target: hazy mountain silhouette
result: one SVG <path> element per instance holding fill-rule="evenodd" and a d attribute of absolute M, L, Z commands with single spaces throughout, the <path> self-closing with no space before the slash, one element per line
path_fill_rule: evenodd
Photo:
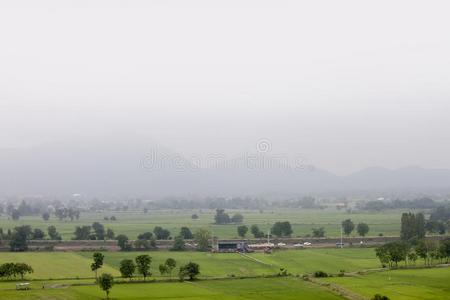
<path fill-rule="evenodd" d="M 130 138 L 129 140 L 99 139 L 50 144 L 26 149 L 0 149 L 0 195 L 27 195 L 34 194 L 52 195 L 78 193 L 90 195 L 139 195 L 156 196 L 193 194 L 200 195 L 229 195 L 258 194 L 268 192 L 291 193 L 313 193 L 341 191 L 434 190 L 450 190 L 450 170 L 428 169 L 417 167 L 409 167 L 393 170 L 382 168 L 368 168 L 347 176 L 340 176 L 306 165 L 296 167 L 261 153 L 257 153 L 228 160 L 223 159 L 207 163 L 192 161 L 170 150 L 148 141 Z"/>

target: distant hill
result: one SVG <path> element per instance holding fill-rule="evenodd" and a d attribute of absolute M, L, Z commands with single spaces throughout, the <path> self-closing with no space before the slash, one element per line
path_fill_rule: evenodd
<path fill-rule="evenodd" d="M 193 194 L 200 195 L 228 195 L 259 194 L 267 192 L 292 193 L 318 193 L 323 192 L 409 190 L 417 191 L 450 190 L 450 170 L 428 169 L 417 167 L 408 167 L 395 170 L 375 167 L 365 169 L 347 176 L 337 176 L 327 171 L 308 166 L 296 169 L 261 154 L 251 155 L 251 161 L 244 157 L 221 161 L 215 164 L 201 167 L 170 150 L 159 147 L 155 144 L 140 142 L 131 139 L 126 141 L 101 140 L 52 144 L 22 150 L 8 149 L 0 150 L 0 194 L 5 195 L 17 194 L 22 195 L 38 194 L 49 195 L 80 193 L 90 195 L 143 195 L 156 196 Z"/>

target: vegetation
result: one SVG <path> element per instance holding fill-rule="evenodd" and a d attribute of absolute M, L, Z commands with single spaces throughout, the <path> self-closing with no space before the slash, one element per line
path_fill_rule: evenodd
<path fill-rule="evenodd" d="M 109 299 L 109 296 L 110 290 L 112 287 L 114 283 L 114 279 L 112 275 L 106 273 L 101 275 L 98 281 L 98 283 L 100 287 L 106 294 L 106 298 Z"/>

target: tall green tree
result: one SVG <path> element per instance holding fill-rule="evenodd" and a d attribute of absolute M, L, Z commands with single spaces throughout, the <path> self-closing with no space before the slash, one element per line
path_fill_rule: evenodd
<path fill-rule="evenodd" d="M 104 256 L 103 254 L 99 252 L 95 252 L 93 255 L 93 262 L 91 265 L 91 270 L 95 272 L 95 276 L 97 282 L 98 280 L 98 269 L 100 269 L 103 265 Z"/>
<path fill-rule="evenodd" d="M 114 279 L 112 275 L 111 274 L 103 273 L 99 278 L 98 283 L 100 287 L 106 294 L 106 299 L 110 299 L 109 298 L 110 289 L 113 287 L 114 283 Z"/>
<path fill-rule="evenodd" d="M 135 258 L 135 260 L 137 269 L 139 274 L 141 274 L 144 278 L 144 282 L 146 279 L 146 277 L 151 276 L 151 274 L 150 270 L 152 258 L 148 255 L 140 255 Z"/>
<path fill-rule="evenodd" d="M 344 232 L 345 235 L 349 236 L 354 229 L 355 227 L 354 223 L 350 220 L 352 219 L 347 219 L 342 222 L 342 228 Z"/>
<path fill-rule="evenodd" d="M 358 224 L 356 230 L 357 228 L 357 231 L 359 235 L 364 237 L 369 231 L 369 226 L 365 223 L 362 222 Z"/>

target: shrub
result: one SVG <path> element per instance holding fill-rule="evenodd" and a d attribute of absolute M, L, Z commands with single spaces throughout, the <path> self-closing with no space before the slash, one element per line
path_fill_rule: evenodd
<path fill-rule="evenodd" d="M 317 271 L 314 273 L 314 277 L 319 278 L 325 278 L 329 276 L 326 272 L 321 271 Z"/>

